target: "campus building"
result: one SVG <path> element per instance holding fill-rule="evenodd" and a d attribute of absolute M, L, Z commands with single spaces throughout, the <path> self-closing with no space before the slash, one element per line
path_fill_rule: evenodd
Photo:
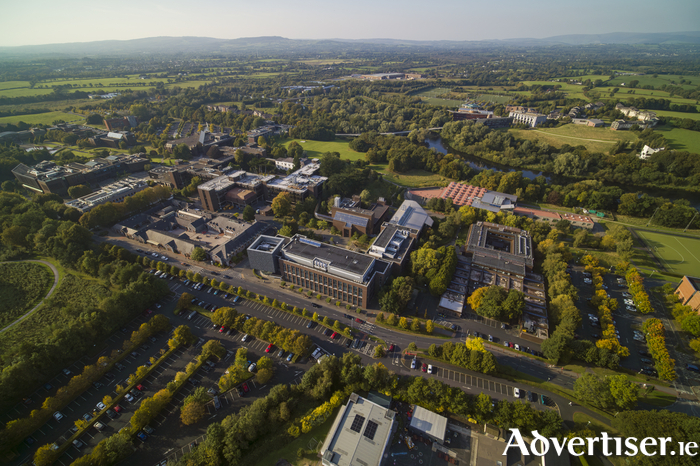
<path fill-rule="evenodd" d="M 345 304 L 366 308 L 372 296 L 381 287 L 391 274 L 391 264 L 379 258 L 311 240 L 301 235 L 296 235 L 290 239 L 283 239 L 283 246 L 277 238 L 265 237 L 248 248 L 248 257 L 252 264 L 256 264 L 267 271 L 280 274 L 282 279 L 295 288 L 300 288 L 329 297 Z"/>
<path fill-rule="evenodd" d="M 65 202 L 67 206 L 75 208 L 83 212 L 87 212 L 97 206 L 109 202 L 123 202 L 127 196 L 131 196 L 149 187 L 145 181 L 127 177 L 127 178 L 110 184 L 95 192 L 87 195 L 80 198 Z"/>
<path fill-rule="evenodd" d="M 332 225 L 337 229 L 343 237 L 351 237 L 354 233 L 370 235 L 374 235 L 377 231 L 389 212 L 389 208 L 383 198 L 380 198 L 376 204 L 372 205 L 370 209 L 364 209 L 361 207 L 359 197 L 354 199 L 335 197 L 334 204 L 331 208 Z"/>
<path fill-rule="evenodd" d="M 139 155 L 111 155 L 107 157 L 98 157 L 84 163 L 72 162 L 62 166 L 58 165 L 51 161 L 43 161 L 32 167 L 22 164 L 18 165 L 11 170 L 16 179 L 26 188 L 36 192 L 53 193 L 66 197 L 68 188 L 77 185 L 92 185 L 125 174 L 141 172 L 149 161 Z"/>
<path fill-rule="evenodd" d="M 323 466 L 378 466 L 391 464 L 390 460 L 385 460 L 385 454 L 389 448 L 392 436 L 397 425 L 395 418 L 395 411 L 360 396 L 352 392 L 346 405 L 341 408 L 325 440 L 320 452 Z"/>
<path fill-rule="evenodd" d="M 509 118 L 513 118 L 513 124 L 524 124 L 534 128 L 539 124 L 543 123 L 547 120 L 547 116 L 543 114 L 530 112 L 514 111 L 509 112 Z"/>
<path fill-rule="evenodd" d="M 691 308 L 696 312 L 700 314 L 700 279 L 684 276 L 674 292 L 679 298 L 681 304 L 692 307 Z"/>
<path fill-rule="evenodd" d="M 463 254 L 470 262 L 466 265 L 458 265 L 458 272 L 461 267 L 468 278 L 464 284 L 470 294 L 478 288 L 486 286 L 499 286 L 507 290 L 516 289 L 524 294 L 525 304 L 522 320 L 522 326 L 528 334 L 542 340 L 548 338 L 549 330 L 543 276 L 533 273 L 534 257 L 531 238 L 527 231 L 512 227 L 486 222 L 479 222 L 471 225 Z"/>

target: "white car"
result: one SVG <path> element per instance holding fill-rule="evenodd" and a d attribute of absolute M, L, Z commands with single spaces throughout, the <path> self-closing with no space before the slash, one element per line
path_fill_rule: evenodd
<path fill-rule="evenodd" d="M 164 256 L 161 256 L 161 259 L 165 261 L 168 261 L 168 257 Z"/>
<path fill-rule="evenodd" d="M 626 309 L 631 312 L 637 312 L 637 309 L 635 307 L 631 306 L 627 305 L 629 306 L 626 306 Z"/>
<path fill-rule="evenodd" d="M 411 369 L 415 369 L 416 368 L 417 360 L 414 358 L 411 363 Z"/>
<path fill-rule="evenodd" d="M 63 414 L 57 411 L 57 412 L 54 413 L 53 416 L 55 420 L 60 421 L 64 416 Z"/>
<path fill-rule="evenodd" d="M 100 411 L 104 409 L 105 408 L 105 404 L 103 402 L 99 402 L 96 406 L 98 411 Z"/>
<path fill-rule="evenodd" d="M 630 299 L 624 299 L 624 303 L 630 305 L 634 305 L 634 301 Z"/>
<path fill-rule="evenodd" d="M 514 397 L 516 398 L 520 398 L 521 395 L 520 392 L 519 388 L 514 387 Z"/>
<path fill-rule="evenodd" d="M 127 393 L 124 397 L 127 401 L 132 402 L 134 401 L 134 397 Z"/>
<path fill-rule="evenodd" d="M 520 347 L 519 344 L 515 344 L 514 346 L 514 350 L 515 349 L 518 351 L 520 351 Z"/>
<path fill-rule="evenodd" d="M 427 369 L 427 373 L 430 374 L 434 373 L 433 372 L 433 366 L 430 364 L 429 364 Z"/>
<path fill-rule="evenodd" d="M 104 429 L 104 425 L 99 422 L 96 422 L 94 425 L 94 426 L 98 431 L 102 431 Z"/>

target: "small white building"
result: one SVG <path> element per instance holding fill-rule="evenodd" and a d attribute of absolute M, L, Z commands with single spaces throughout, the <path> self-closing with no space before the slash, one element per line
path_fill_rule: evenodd
<path fill-rule="evenodd" d="M 652 154 L 665 150 L 665 148 L 660 148 L 656 149 L 652 148 L 647 145 L 645 145 L 638 157 L 644 160 L 648 159 Z"/>
<path fill-rule="evenodd" d="M 547 116 L 543 114 L 529 112 L 511 111 L 508 118 L 513 117 L 513 124 L 525 124 L 531 127 L 535 127 L 539 124 L 544 122 L 547 120 Z"/>

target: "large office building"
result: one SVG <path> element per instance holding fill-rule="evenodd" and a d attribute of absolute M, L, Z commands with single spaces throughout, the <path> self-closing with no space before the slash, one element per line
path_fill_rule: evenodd
<path fill-rule="evenodd" d="M 530 112 L 514 111 L 510 111 L 508 117 L 513 119 L 513 124 L 524 124 L 531 127 L 535 127 L 539 124 L 543 123 L 547 120 L 547 116 L 543 114 Z"/>
<path fill-rule="evenodd" d="M 123 202 L 127 196 L 131 196 L 149 187 L 145 181 L 127 177 L 126 179 L 120 180 L 104 187 L 98 191 L 76 199 L 66 202 L 66 205 L 73 207 L 83 212 L 87 212 L 97 206 L 109 202 Z"/>
<path fill-rule="evenodd" d="M 278 272 L 283 280 L 296 288 L 300 288 L 329 297 L 345 304 L 366 308 L 372 296 L 384 283 L 390 275 L 392 268 L 390 263 L 373 256 L 352 251 L 336 246 L 311 240 L 301 235 L 296 235 L 290 239 L 284 239 L 284 244 L 280 247 L 279 238 L 265 237 L 248 247 L 248 257 L 251 262 L 271 272 Z"/>
<path fill-rule="evenodd" d="M 391 464 L 387 455 L 392 436 L 396 427 L 395 411 L 353 393 L 345 406 L 341 408 L 321 448 L 322 466 L 378 466 Z"/>
<path fill-rule="evenodd" d="M 63 166 L 58 165 L 51 161 L 43 161 L 32 167 L 21 164 L 12 169 L 12 173 L 19 182 L 26 188 L 36 192 L 53 193 L 63 196 L 67 195 L 67 188 L 78 185 L 92 185 L 121 175 L 143 171 L 149 160 L 136 155 L 111 155 L 103 158 L 96 158 L 84 163 L 72 162 Z"/>

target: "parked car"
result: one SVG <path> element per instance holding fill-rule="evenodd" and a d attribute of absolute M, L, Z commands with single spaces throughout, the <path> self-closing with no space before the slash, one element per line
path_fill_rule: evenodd
<path fill-rule="evenodd" d="M 105 404 L 102 402 L 98 402 L 96 406 L 97 410 L 100 411 L 104 409 L 105 408 Z"/>
<path fill-rule="evenodd" d="M 151 435 L 153 434 L 155 430 L 151 427 L 147 425 L 143 427 L 143 430 L 146 434 Z"/>
<path fill-rule="evenodd" d="M 76 449 L 80 450 L 84 445 L 81 441 L 76 439 L 77 440 L 73 440 L 72 444 Z"/>
<path fill-rule="evenodd" d="M 142 431 L 140 431 L 137 435 L 137 436 L 140 440 L 145 442 L 146 441 L 148 437 L 146 433 Z"/>
<path fill-rule="evenodd" d="M 102 431 L 104 429 L 104 425 L 99 422 L 97 422 L 92 426 L 95 427 L 98 431 Z"/>
<path fill-rule="evenodd" d="M 128 402 L 133 402 L 135 398 L 128 393 L 127 393 L 124 397 Z"/>
<path fill-rule="evenodd" d="M 64 417 L 64 415 L 58 411 L 56 411 L 53 415 L 54 419 L 57 421 L 61 421 Z"/>
<path fill-rule="evenodd" d="M 427 367 L 428 367 L 427 363 L 423 363 L 421 369 L 423 372 L 427 372 Z"/>
<path fill-rule="evenodd" d="M 430 364 L 429 364 L 427 369 L 427 373 L 429 374 L 433 374 L 433 366 Z"/>
<path fill-rule="evenodd" d="M 249 366 L 248 371 L 252 373 L 255 372 L 255 371 L 257 367 L 257 363 L 253 363 Z"/>
<path fill-rule="evenodd" d="M 270 353 L 273 347 L 272 343 L 271 345 L 270 343 L 267 348 L 265 350 L 266 353 Z"/>
<path fill-rule="evenodd" d="M 117 405 L 113 408 L 116 413 L 120 413 L 125 410 L 124 409 L 121 405 Z"/>
<path fill-rule="evenodd" d="M 520 398 L 521 394 L 519 388 L 515 387 L 514 388 L 514 397 L 516 398 Z"/>
<path fill-rule="evenodd" d="M 291 353 L 287 356 L 286 360 L 287 362 L 291 362 L 294 356 L 294 355 L 295 354 Z"/>
<path fill-rule="evenodd" d="M 411 363 L 411 369 L 415 369 L 416 368 L 417 360 L 414 358 Z"/>
<path fill-rule="evenodd" d="M 117 413 L 114 411 L 110 409 L 111 410 L 107 410 L 106 415 L 111 419 L 113 419 L 117 417 Z"/>

